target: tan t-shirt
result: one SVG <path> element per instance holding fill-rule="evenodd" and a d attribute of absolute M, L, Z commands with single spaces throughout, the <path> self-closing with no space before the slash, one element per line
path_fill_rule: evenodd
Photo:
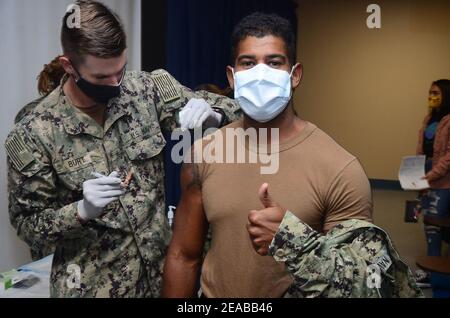
<path fill-rule="evenodd" d="M 267 161 L 256 163 L 203 163 L 199 164 L 204 210 L 212 230 L 212 243 L 202 266 L 201 285 L 203 293 L 208 297 L 281 297 L 293 282 L 282 264 L 278 263 L 270 256 L 260 256 L 253 248 L 246 227 L 250 210 L 258 210 L 263 208 L 258 196 L 258 190 L 264 182 L 269 183 L 269 192 L 273 199 L 298 217 L 317 231 L 325 232 L 342 221 L 353 218 L 371 221 L 372 201 L 369 182 L 358 160 L 312 123 L 307 123 L 305 128 L 295 137 L 279 145 L 279 153 L 272 152 L 272 156 L 279 155 L 279 168 L 276 174 L 261 174 L 261 166 L 268 166 Z M 204 152 L 209 144 L 208 153 L 220 154 L 219 148 L 224 152 L 223 161 L 226 161 L 226 152 L 244 145 L 234 139 L 234 146 L 229 139 L 222 143 L 217 142 L 218 133 L 226 137 L 225 129 L 244 127 L 241 120 L 223 128 L 211 136 L 196 143 L 196 149 L 201 142 Z M 258 154 L 258 150 L 247 142 L 244 149 L 249 161 L 249 151 Z"/>

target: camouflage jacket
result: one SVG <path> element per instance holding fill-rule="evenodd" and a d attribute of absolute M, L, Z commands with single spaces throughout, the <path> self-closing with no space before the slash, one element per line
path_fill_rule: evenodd
<path fill-rule="evenodd" d="M 14 123 L 16 124 L 33 111 L 36 107 L 45 97 L 40 97 L 36 99 L 25 105 L 17 114 L 15 118 Z"/>
<path fill-rule="evenodd" d="M 6 140 L 8 171 L 9 209 L 10 219 L 18 234 L 33 250 L 38 251 L 55 244 L 56 250 L 53 261 L 50 285 L 52 297 L 157 297 L 160 293 L 163 261 L 171 233 L 165 212 L 164 193 L 164 172 L 162 151 L 166 143 L 161 130 L 172 130 L 177 127 L 178 113 L 191 98 L 203 98 L 213 107 L 219 108 L 229 120 L 236 120 L 240 114 L 239 108 L 230 99 L 205 92 L 194 92 L 182 86 L 163 69 L 151 73 L 141 72 L 130 72 L 125 75 L 120 96 L 110 101 L 107 108 L 104 127 L 69 103 L 60 86 L 36 106 L 34 110 L 17 124 Z M 107 175 L 113 171 L 119 171 L 123 179 L 131 169 L 134 175 L 125 195 L 118 200 L 106 206 L 102 217 L 83 224 L 77 219 L 77 202 L 82 199 L 82 184 L 96 172 Z"/>
<path fill-rule="evenodd" d="M 285 296 L 290 297 L 406 297 L 424 297 L 421 291 L 417 286 L 410 269 L 400 258 L 386 232 L 371 223 L 360 220 L 348 220 L 336 226 L 325 235 L 320 234 L 298 219 L 295 215 L 288 211 L 279 228 L 272 242 L 269 251 L 276 261 L 285 263 L 285 267 L 293 279 L 293 283 Z"/>

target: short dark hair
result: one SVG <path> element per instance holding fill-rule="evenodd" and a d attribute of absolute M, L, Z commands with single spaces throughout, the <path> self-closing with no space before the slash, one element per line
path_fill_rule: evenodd
<path fill-rule="evenodd" d="M 110 58 L 120 56 L 126 48 L 126 35 L 120 19 L 115 13 L 102 3 L 96 1 L 86 0 L 79 0 L 74 3 L 80 8 L 80 27 L 69 27 L 68 20 L 73 12 L 69 11 L 64 15 L 61 31 L 61 41 L 64 54 L 68 55 L 73 63 L 78 64 L 84 61 L 85 55 L 91 55 L 101 58 Z"/>
<path fill-rule="evenodd" d="M 442 79 L 435 81 L 431 84 L 436 86 L 440 89 L 442 97 L 442 99 L 441 106 L 436 109 L 433 109 L 434 114 L 441 118 L 449 114 L 450 114 L 450 80 L 446 79 Z"/>
<path fill-rule="evenodd" d="M 296 39 L 290 23 L 287 19 L 281 17 L 275 14 L 268 14 L 259 12 L 255 12 L 243 18 L 235 27 L 231 39 L 231 63 L 234 64 L 237 57 L 237 51 L 240 42 L 249 36 L 253 36 L 259 38 L 270 35 L 282 38 L 285 43 L 286 48 L 289 61 L 292 65 L 295 64 L 296 58 Z"/>

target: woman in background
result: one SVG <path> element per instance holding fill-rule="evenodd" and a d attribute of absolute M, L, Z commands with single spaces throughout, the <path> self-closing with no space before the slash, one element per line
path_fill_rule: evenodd
<path fill-rule="evenodd" d="M 424 215 L 436 216 L 444 218 L 449 217 L 450 203 L 450 80 L 442 79 L 432 83 L 429 93 L 428 104 L 429 108 L 429 112 L 425 118 L 419 134 L 417 149 L 417 155 L 426 155 L 425 178 L 430 185 L 430 189 L 422 193 L 420 197 L 421 203 L 421 210 Z M 443 239 L 448 241 L 448 233 L 439 227 L 429 225 L 425 225 L 425 231 L 427 242 L 427 256 L 441 256 L 441 244 Z M 416 273 L 419 282 L 427 282 L 428 275 L 419 269 Z"/>

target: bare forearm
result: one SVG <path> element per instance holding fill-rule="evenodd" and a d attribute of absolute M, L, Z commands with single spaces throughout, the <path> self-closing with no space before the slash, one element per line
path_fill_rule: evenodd
<path fill-rule="evenodd" d="M 175 219 L 174 233 L 172 239 L 167 255 L 164 270 L 162 296 L 168 298 L 187 298 L 196 296 L 196 282 L 203 256 L 203 249 L 208 226 L 202 203 L 201 190 L 201 182 L 197 165 L 193 164 L 188 165 L 184 164 L 181 173 L 181 182 L 182 194 Z"/>
<path fill-rule="evenodd" d="M 166 260 L 164 270 L 162 298 L 191 298 L 196 296 L 196 280 L 199 272 L 201 261 L 200 260 L 191 261 L 171 253 L 170 250 Z"/>

